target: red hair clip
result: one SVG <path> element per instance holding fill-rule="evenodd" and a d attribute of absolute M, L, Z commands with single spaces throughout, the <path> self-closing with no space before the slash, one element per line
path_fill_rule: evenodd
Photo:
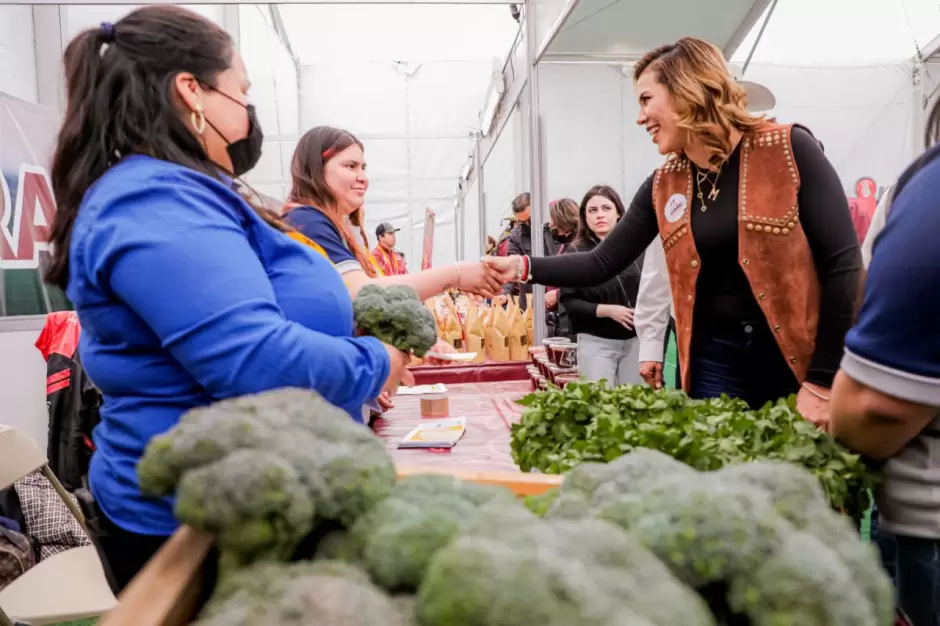
<path fill-rule="evenodd" d="M 322 152 L 321 155 L 322 160 L 325 161 L 332 157 L 335 153 L 335 148 L 331 147 Z"/>

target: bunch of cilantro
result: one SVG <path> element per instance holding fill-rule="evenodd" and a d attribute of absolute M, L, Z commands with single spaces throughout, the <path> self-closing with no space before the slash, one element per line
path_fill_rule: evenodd
<path fill-rule="evenodd" d="M 855 519 L 861 519 L 870 504 L 870 489 L 876 485 L 878 477 L 862 460 L 804 419 L 796 410 L 794 396 L 768 404 L 758 410 L 750 410 L 743 401 L 726 397 L 694 401 L 681 391 L 652 389 L 646 386 L 607 387 L 604 383 L 577 382 L 560 389 L 553 388 L 528 395 L 519 402 L 526 407 L 519 422 L 512 427 L 511 450 L 515 461 L 523 471 L 536 470 L 547 473 L 562 473 L 584 462 L 609 462 L 638 448 L 648 448 L 660 451 L 700 471 L 713 471 L 732 464 L 760 460 L 782 461 L 805 467 L 820 481 L 832 506 Z"/>

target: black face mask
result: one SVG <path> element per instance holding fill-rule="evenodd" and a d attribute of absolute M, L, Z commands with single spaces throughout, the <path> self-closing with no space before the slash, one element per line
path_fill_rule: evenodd
<path fill-rule="evenodd" d="M 555 243 L 561 244 L 565 244 L 570 243 L 573 239 L 575 233 L 569 233 L 564 235 L 560 234 L 556 228 L 552 228 L 550 231 L 552 237 Z"/>
<path fill-rule="evenodd" d="M 249 125 L 248 134 L 244 138 L 231 142 L 206 118 L 206 122 L 226 141 L 228 154 L 232 163 L 232 174 L 237 177 L 242 176 L 253 168 L 261 158 L 264 134 L 258 121 L 254 105 L 244 105 L 222 91 L 214 90 L 219 94 L 244 107 L 247 112 Z"/>

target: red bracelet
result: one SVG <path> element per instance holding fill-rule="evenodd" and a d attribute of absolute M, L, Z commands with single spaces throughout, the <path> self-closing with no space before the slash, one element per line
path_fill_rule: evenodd
<path fill-rule="evenodd" d="M 523 256 L 523 273 L 522 282 L 527 283 L 531 280 L 530 272 L 530 261 L 528 256 Z"/>

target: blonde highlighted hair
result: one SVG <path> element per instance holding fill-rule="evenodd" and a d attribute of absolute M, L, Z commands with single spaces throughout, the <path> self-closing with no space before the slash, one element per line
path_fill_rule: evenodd
<path fill-rule="evenodd" d="M 672 98 L 678 118 L 678 127 L 686 130 L 706 148 L 712 167 L 717 167 L 729 157 L 733 149 L 731 138 L 732 131 L 737 130 L 743 133 L 754 132 L 764 121 L 764 116 L 754 116 L 746 110 L 747 102 L 745 91 L 729 72 L 722 52 L 714 45 L 697 38 L 685 37 L 672 44 L 663 45 L 646 53 L 634 67 L 634 83 L 647 71 L 656 72 L 658 82 L 664 86 Z"/>

